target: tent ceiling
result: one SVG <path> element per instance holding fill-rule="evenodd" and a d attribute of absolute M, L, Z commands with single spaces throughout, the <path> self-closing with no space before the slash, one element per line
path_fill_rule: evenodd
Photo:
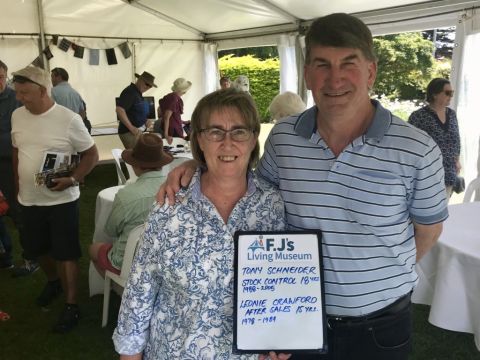
<path fill-rule="evenodd" d="M 5 35 L 39 33 L 39 22 L 31 19 L 37 19 L 37 1 L 42 2 L 45 33 L 75 36 L 90 36 L 114 38 L 147 39 L 173 39 L 192 40 L 232 38 L 242 35 L 248 36 L 292 30 L 314 18 L 335 12 L 354 13 L 368 23 L 404 20 L 422 16 L 439 14 L 480 6 L 480 0 L 433 0 L 428 1 L 408 0 L 340 0 L 336 1 L 326 0 L 82 0 L 16 0 L 15 6 L 3 7 L 0 25 L 0 33 Z"/>

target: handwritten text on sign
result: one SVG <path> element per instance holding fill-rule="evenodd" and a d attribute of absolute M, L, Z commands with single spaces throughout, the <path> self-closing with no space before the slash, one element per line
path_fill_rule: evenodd
<path fill-rule="evenodd" d="M 251 349 L 264 349 L 268 350 L 285 349 L 318 349 L 323 347 L 323 327 L 321 273 L 319 258 L 319 242 L 316 234 L 300 234 L 291 233 L 287 234 L 241 235 L 238 242 L 237 287 L 237 348 L 246 350 Z"/>

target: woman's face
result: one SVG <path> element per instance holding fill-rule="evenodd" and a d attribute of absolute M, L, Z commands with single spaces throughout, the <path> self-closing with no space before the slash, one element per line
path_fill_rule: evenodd
<path fill-rule="evenodd" d="M 453 96 L 454 92 L 452 87 L 451 84 L 445 84 L 443 88 L 442 92 L 438 93 L 439 94 L 434 95 L 434 104 L 439 106 L 443 106 L 446 107 L 450 105 L 450 102 Z"/>
<path fill-rule="evenodd" d="M 250 131 L 247 126 L 239 111 L 232 107 L 213 111 L 207 124 L 205 124 L 204 129 L 210 129 L 214 128 L 218 130 L 210 130 L 210 136 L 206 131 L 202 131 L 198 136 L 199 145 L 204 155 L 207 166 L 209 172 L 218 177 L 232 177 L 237 178 L 246 174 L 251 154 L 255 147 L 258 135 Z M 233 140 L 231 132 L 226 133 L 224 139 L 219 141 L 214 141 L 214 138 L 218 140 L 223 131 L 220 130 L 231 131 L 236 129 L 247 129 L 247 132 L 239 130 L 237 131 L 244 134 L 238 137 L 237 141 Z M 238 139 L 243 139 L 247 137 L 249 138 L 243 141 L 238 141 Z M 235 137 L 243 134 L 235 134 Z"/>

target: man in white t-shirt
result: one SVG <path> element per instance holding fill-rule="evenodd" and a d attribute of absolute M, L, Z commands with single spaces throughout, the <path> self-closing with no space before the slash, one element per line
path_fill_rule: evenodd
<path fill-rule="evenodd" d="M 56 332 L 65 333 L 77 325 L 80 314 L 77 303 L 78 261 L 81 255 L 78 231 L 78 201 L 80 193 L 78 184 L 93 168 L 98 160 L 98 151 L 80 116 L 68 109 L 55 103 L 50 96 L 51 82 L 49 74 L 37 67 L 29 66 L 13 74 L 13 82 L 15 86 L 17 99 L 25 105 L 12 113 L 12 136 L 14 168 L 16 172 L 16 183 L 21 211 L 29 241 L 26 245 L 32 253 L 36 255 L 48 281 L 40 296 L 36 300 L 38 306 L 47 307 L 63 290 L 66 298 L 66 305 L 53 329 Z M 45 166 L 53 166 L 57 172 L 59 168 L 64 168 L 66 172 L 53 179 L 45 175 L 47 170 L 54 170 Z M 77 154 L 81 155 L 76 167 L 70 166 Z"/>

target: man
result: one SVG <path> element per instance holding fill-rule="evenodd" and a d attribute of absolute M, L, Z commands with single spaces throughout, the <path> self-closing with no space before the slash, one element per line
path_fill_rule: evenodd
<path fill-rule="evenodd" d="M 147 122 L 147 114 L 145 111 L 145 106 L 142 94 L 153 86 L 154 87 L 158 87 L 154 82 L 155 79 L 153 75 L 145 71 L 141 75 L 134 73 L 137 78 L 136 84 L 132 83 L 122 91 L 120 96 L 118 99 L 116 109 L 117 116 L 120 121 L 118 129 L 119 136 L 126 150 L 127 149 L 131 149 L 135 146 L 136 139 L 145 129 L 149 125 Z"/>
<path fill-rule="evenodd" d="M 74 89 L 71 86 L 68 82 L 69 78 L 68 72 L 63 68 L 56 67 L 51 72 L 51 79 L 53 87 L 51 92 L 53 100 L 58 104 L 66 107 L 81 116 L 84 123 L 89 133 L 91 132 L 91 126 L 90 122 L 87 118 L 86 111 L 86 106 L 84 101 L 78 92 Z"/>
<path fill-rule="evenodd" d="M 166 95 L 161 99 L 159 101 L 160 108 L 162 112 L 163 130 L 164 137 L 169 145 L 173 143 L 173 137 L 177 137 L 184 138 L 184 131 L 183 127 L 184 123 L 189 125 L 189 122 L 182 121 L 181 116 L 183 112 L 184 103 L 181 97 L 190 89 L 192 83 L 183 78 L 177 78 L 174 82 L 171 88 L 172 92 Z"/>
<path fill-rule="evenodd" d="M 291 230 L 318 229 L 322 230 L 322 240 L 328 347 L 328 355 L 295 355 L 290 359 L 380 359 L 406 360 L 411 347 L 411 311 L 410 294 L 417 281 L 414 265 L 436 242 L 448 214 L 441 154 L 439 148 L 429 136 L 396 117 L 368 96 L 375 80 L 377 69 L 371 32 L 359 19 L 346 14 L 333 14 L 314 20 L 306 36 L 306 60 L 304 75 L 308 89 L 312 91 L 315 105 L 301 114 L 292 116 L 274 126 L 265 144 L 265 152 L 256 171 L 267 180 L 278 186 L 285 202 L 288 223 Z M 270 359 L 277 359 L 277 355 L 271 352 Z"/>
<path fill-rule="evenodd" d="M 71 86 L 68 82 L 69 78 L 69 74 L 65 69 L 56 67 L 51 72 L 51 79 L 53 87 L 51 93 L 53 99 L 56 103 L 66 107 L 76 113 L 82 115 L 85 111 L 83 101 L 79 93 L 74 89 Z"/>
<path fill-rule="evenodd" d="M 79 215 L 78 210 L 78 200 L 80 193 L 78 184 L 93 168 L 98 160 L 98 151 L 91 137 L 84 126 L 79 115 L 64 107 L 55 103 L 50 96 L 51 82 L 48 73 L 36 67 L 30 66 L 14 73 L 13 82 L 15 86 L 17 99 L 25 105 L 12 113 L 12 129 L 13 159 L 19 203 L 27 234 L 27 249 L 39 259 L 40 265 L 46 276 L 48 281 L 41 294 L 37 297 L 36 302 L 39 306 L 46 307 L 64 290 L 66 303 L 52 331 L 62 333 L 67 332 L 77 325 L 80 314 L 77 302 L 78 260 L 81 255 L 78 230 Z M 38 182 L 34 175 L 41 171 L 47 157 L 52 155 L 67 158 L 80 152 L 80 160 L 71 173 L 46 182 Z"/>
<path fill-rule="evenodd" d="M 220 82 L 220 88 L 223 89 L 227 89 L 231 87 L 231 82 L 230 78 L 226 76 L 222 76 L 220 79 L 219 84 Z"/>
<path fill-rule="evenodd" d="M 4 62 L 0 61 L 0 175 L 0 188 L 9 204 L 9 210 L 8 215 L 10 215 L 19 233 L 19 237 L 22 248 L 24 248 L 25 236 L 25 230 L 21 220 L 19 205 L 16 197 L 14 183 L 14 175 L 12 159 L 11 120 L 12 112 L 21 105 L 16 99 L 15 91 L 7 86 L 7 79 L 8 67 Z M 17 267 L 13 270 L 13 276 L 15 277 L 28 275 L 34 272 L 38 269 L 38 263 L 33 259 L 35 258 L 24 251 L 22 255 L 24 259 L 24 265 Z M 8 244 L 4 244 L 5 249 L 5 253 L 0 260 L 0 268 L 10 268 L 12 265 L 12 244 L 7 240 Z"/>
<path fill-rule="evenodd" d="M 108 234 L 116 239 L 112 243 L 102 243 L 98 242 L 91 245 L 89 250 L 90 256 L 96 268 L 103 277 L 106 270 L 119 274 L 122 266 L 125 248 L 129 234 L 135 227 L 144 223 L 152 207 L 158 187 L 165 179 L 161 172 L 161 168 L 172 161 L 173 157 L 163 151 L 163 141 L 158 135 L 145 133 L 139 137 L 133 149 L 129 149 L 122 152 L 122 157 L 125 162 L 131 165 L 138 178 L 134 183 L 130 184 L 118 191 L 113 202 L 112 210 L 107 221 L 105 229 Z"/>

